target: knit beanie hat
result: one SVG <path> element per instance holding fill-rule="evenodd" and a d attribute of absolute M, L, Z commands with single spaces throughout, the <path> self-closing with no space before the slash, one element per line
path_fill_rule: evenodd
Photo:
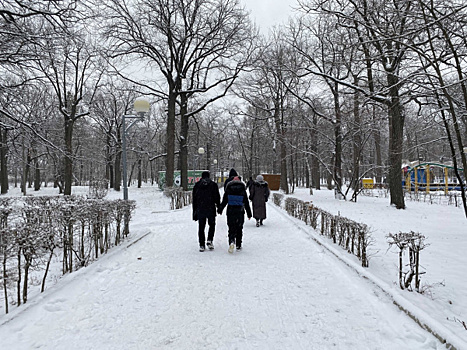
<path fill-rule="evenodd" d="M 258 175 L 256 178 L 256 181 L 260 182 L 264 181 L 264 177 L 262 175 Z"/>

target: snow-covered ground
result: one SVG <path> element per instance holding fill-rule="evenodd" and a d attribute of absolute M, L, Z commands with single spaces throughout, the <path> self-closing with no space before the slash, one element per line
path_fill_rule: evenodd
<path fill-rule="evenodd" d="M 268 217 L 263 227 L 256 228 L 253 221 L 247 221 L 244 228 L 244 251 L 228 254 L 226 217 L 218 215 L 214 251 L 198 252 L 197 223 L 191 220 L 191 207 L 169 212 L 169 202 L 156 187 L 129 188 L 129 197 L 137 201 L 137 209 L 131 225 L 131 239 L 91 265 L 62 278 L 42 294 L 31 297 L 28 303 L 0 317 L 0 349 L 292 349 L 441 349 L 445 348 L 433 335 L 424 330 L 394 304 L 394 300 L 427 323 L 460 349 L 467 349 L 467 332 L 458 320 L 467 321 L 467 302 L 465 277 L 467 232 L 462 210 L 456 208 L 408 202 L 408 209 L 400 212 L 388 206 L 388 199 L 360 197 L 357 203 L 336 201 L 330 191 L 316 191 L 311 198 L 305 190 L 298 190 L 294 196 L 315 202 L 318 207 L 372 226 L 375 243 L 369 269 L 360 268 L 358 260 L 315 233 L 303 223 L 286 215 L 285 211 L 268 202 Z M 425 294 L 400 291 L 397 285 L 397 255 L 387 249 L 385 234 L 411 230 L 421 232 L 431 245 L 422 252 L 422 264 L 427 271 L 422 280 L 429 288 Z M 120 198 L 122 193 L 111 192 L 109 198 Z"/>
<path fill-rule="evenodd" d="M 383 281 L 385 290 L 391 293 L 395 299 L 402 297 L 402 304 L 406 300 L 417 307 L 410 312 L 418 313 L 420 318 L 425 318 L 428 325 L 447 333 L 447 337 L 452 339 L 458 337 L 465 342 L 463 348 L 467 348 L 467 330 L 462 322 L 467 323 L 467 296 L 465 292 L 467 284 L 465 269 L 467 265 L 467 220 L 461 207 L 406 201 L 406 210 L 397 210 L 390 206 L 388 198 L 382 198 L 359 196 L 357 203 L 336 200 L 330 190 L 315 191 L 311 197 L 308 190 L 300 189 L 292 196 L 311 202 L 315 205 L 335 215 L 339 214 L 355 221 L 367 224 L 371 227 L 374 244 L 370 249 L 371 258 L 368 273 Z M 418 232 L 424 235 L 429 246 L 420 253 L 421 265 L 426 274 L 422 275 L 422 286 L 423 294 L 401 291 L 398 285 L 398 252 L 395 247 L 388 251 L 389 245 L 386 237 L 389 233 L 408 232 L 411 231 Z M 431 316 L 426 320 L 426 314 Z"/>

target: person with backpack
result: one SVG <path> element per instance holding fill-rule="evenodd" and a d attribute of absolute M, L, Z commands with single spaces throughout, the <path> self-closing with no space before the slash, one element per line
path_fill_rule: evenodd
<path fill-rule="evenodd" d="M 268 184 L 264 179 L 262 175 L 258 175 L 256 179 L 251 186 L 249 191 L 250 193 L 249 199 L 252 201 L 253 212 L 253 216 L 256 220 L 256 228 L 263 224 L 263 222 L 266 218 L 266 203 L 268 200 L 270 193 L 269 189 Z"/>
<path fill-rule="evenodd" d="M 198 229 L 199 251 L 203 252 L 207 244 L 208 250 L 213 250 L 214 248 L 213 242 L 215 231 L 216 206 L 218 209 L 220 205 L 220 195 L 218 187 L 216 183 L 210 179 L 210 175 L 209 171 L 204 171 L 200 180 L 195 185 L 193 189 L 193 220 L 198 221 Z M 209 226 L 207 240 L 205 240 L 205 232 L 206 220 Z"/>
<path fill-rule="evenodd" d="M 251 209 L 249 203 L 245 185 L 238 176 L 235 176 L 226 186 L 222 201 L 218 209 L 218 213 L 221 215 L 224 208 L 227 206 L 227 217 L 228 233 L 229 247 L 228 252 L 233 253 L 235 246 L 238 252 L 242 249 L 244 216 L 246 211 L 248 219 L 251 219 L 252 215 Z"/>

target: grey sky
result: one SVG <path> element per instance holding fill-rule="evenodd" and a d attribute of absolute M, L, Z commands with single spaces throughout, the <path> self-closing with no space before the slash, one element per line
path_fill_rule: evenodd
<path fill-rule="evenodd" d="M 244 4 L 247 10 L 251 12 L 252 19 L 255 21 L 260 28 L 263 34 L 267 34 L 270 28 L 275 25 L 288 23 L 287 22 L 288 17 L 294 13 L 291 7 L 297 7 L 297 3 L 296 0 L 240 0 L 242 4 Z"/>

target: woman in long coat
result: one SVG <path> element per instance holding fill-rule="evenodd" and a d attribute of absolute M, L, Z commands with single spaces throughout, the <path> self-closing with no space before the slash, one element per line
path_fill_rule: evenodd
<path fill-rule="evenodd" d="M 263 220 L 266 219 L 266 203 L 268 200 L 270 193 L 269 189 L 268 184 L 264 179 L 262 175 L 258 175 L 256 179 L 250 188 L 250 194 L 249 198 L 252 202 L 253 212 L 253 216 L 256 220 L 256 226 L 258 227 L 263 224 Z"/>

